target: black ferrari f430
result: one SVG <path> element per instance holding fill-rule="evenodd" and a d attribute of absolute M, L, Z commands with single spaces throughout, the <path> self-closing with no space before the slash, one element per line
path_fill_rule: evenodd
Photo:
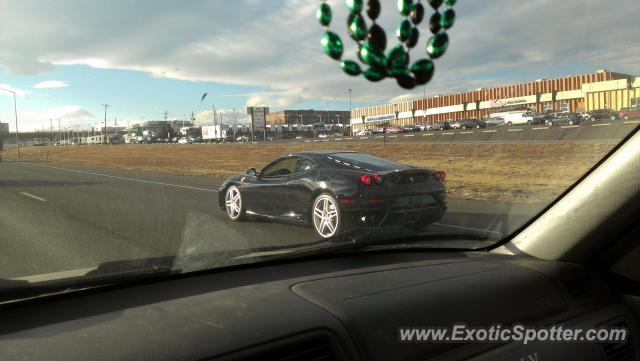
<path fill-rule="evenodd" d="M 245 174 L 230 177 L 219 187 L 219 204 L 231 220 L 238 221 L 255 216 L 280 221 L 299 223 L 312 227 L 321 238 L 336 237 L 348 231 L 390 225 L 399 225 L 420 229 L 440 219 L 446 211 L 445 172 L 410 166 L 360 152 L 334 151 L 310 151 L 291 154 L 271 162 L 259 172 L 252 168 Z"/>

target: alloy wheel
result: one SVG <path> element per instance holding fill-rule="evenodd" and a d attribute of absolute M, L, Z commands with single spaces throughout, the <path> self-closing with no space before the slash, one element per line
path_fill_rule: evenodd
<path fill-rule="evenodd" d="M 229 218 L 233 220 L 237 220 L 241 217 L 242 213 L 242 197 L 239 189 L 235 186 L 230 186 L 227 190 L 225 197 L 225 208 Z"/>
<path fill-rule="evenodd" d="M 316 198 L 312 208 L 312 213 L 313 224 L 316 231 L 321 237 L 326 238 L 334 236 L 337 232 L 340 224 L 339 212 L 337 204 L 334 198 L 326 194 L 322 194 Z"/>

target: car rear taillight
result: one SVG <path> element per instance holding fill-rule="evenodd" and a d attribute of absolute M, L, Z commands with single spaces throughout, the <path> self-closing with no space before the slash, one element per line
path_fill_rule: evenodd
<path fill-rule="evenodd" d="M 381 175 L 376 173 L 376 174 L 373 175 L 373 180 L 376 184 L 380 184 L 379 185 L 383 183 L 383 179 Z"/>
<path fill-rule="evenodd" d="M 366 186 L 371 186 L 372 182 L 372 177 L 368 175 L 361 175 L 360 178 L 362 184 Z"/>
<path fill-rule="evenodd" d="M 445 182 L 446 180 L 446 173 L 443 171 L 434 171 L 433 174 L 436 179 L 437 180 L 441 182 Z"/>

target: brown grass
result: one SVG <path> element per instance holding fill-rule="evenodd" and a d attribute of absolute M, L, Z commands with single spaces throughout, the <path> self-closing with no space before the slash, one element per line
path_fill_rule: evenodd
<path fill-rule="evenodd" d="M 556 197 L 588 170 L 612 148 L 612 143 L 490 144 L 435 144 L 415 143 L 377 144 L 355 143 L 335 144 L 311 143 L 301 144 L 289 143 L 282 144 L 140 145 L 62 147 L 41 147 L 23 148 L 21 152 L 24 159 L 60 162 L 75 162 L 90 165 L 171 173 L 222 176 L 244 172 L 251 167 L 260 168 L 273 158 L 306 149 L 334 149 L 363 151 L 397 161 L 447 171 L 448 197 L 468 199 L 483 199 L 518 202 L 547 202 Z M 11 157 L 11 152 L 5 152 L 4 157 Z"/>

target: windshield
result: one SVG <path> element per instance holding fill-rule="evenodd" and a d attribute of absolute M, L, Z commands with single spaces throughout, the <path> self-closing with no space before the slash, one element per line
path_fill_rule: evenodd
<path fill-rule="evenodd" d="M 504 0 L 478 1 L 465 0 L 384 2 L 378 15 L 365 2 L 336 0 L 218 1 L 20 1 L 4 1 L 0 15 L 0 277 L 0 290 L 75 277 L 87 280 L 106 275 L 119 279 L 140 273 L 187 272 L 319 252 L 360 251 L 374 247 L 444 248 L 466 250 L 490 247 L 517 232 L 590 170 L 640 124 L 640 102 L 638 0 L 619 0 L 614 8 L 607 2 L 584 0 L 520 2 Z"/>

